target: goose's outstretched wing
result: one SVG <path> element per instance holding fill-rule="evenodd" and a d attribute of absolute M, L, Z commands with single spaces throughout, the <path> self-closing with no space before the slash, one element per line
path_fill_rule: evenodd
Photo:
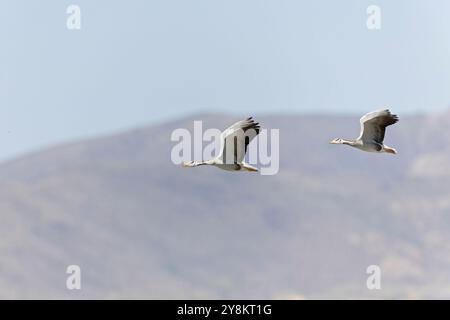
<path fill-rule="evenodd" d="M 368 113 L 360 119 L 361 129 L 360 136 L 357 138 L 366 141 L 374 141 L 378 143 L 382 144 L 385 136 L 386 127 L 396 123 L 399 120 L 397 115 L 394 115 L 387 109 L 383 110 L 380 110 Z"/>
<path fill-rule="evenodd" d="M 244 159 L 248 146 L 253 139 L 260 133 L 260 128 L 259 123 L 254 122 L 251 116 L 249 119 L 239 121 L 234 124 L 221 133 L 221 152 L 218 157 L 222 162 L 228 164 L 237 163 L 241 163 Z"/>

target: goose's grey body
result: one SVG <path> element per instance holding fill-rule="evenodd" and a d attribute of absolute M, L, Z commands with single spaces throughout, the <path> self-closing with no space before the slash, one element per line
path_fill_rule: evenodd
<path fill-rule="evenodd" d="M 345 144 L 361 150 L 363 151 L 380 153 L 384 152 L 393 154 L 397 153 L 395 149 L 384 145 L 384 140 L 386 127 L 394 124 L 398 122 L 398 116 L 393 114 L 387 109 L 367 113 L 360 120 L 361 130 L 358 138 L 353 140 L 337 138 L 331 141 L 332 144 Z"/>
<path fill-rule="evenodd" d="M 194 167 L 204 165 L 211 165 L 226 171 L 247 171 L 256 172 L 259 170 L 244 162 L 246 152 L 251 141 L 259 134 L 260 130 L 259 123 L 255 123 L 251 116 L 245 120 L 239 121 L 234 124 L 222 132 L 220 139 L 221 146 L 221 150 L 219 155 L 213 159 L 204 161 L 192 161 L 183 163 L 183 166 L 188 167 Z"/>

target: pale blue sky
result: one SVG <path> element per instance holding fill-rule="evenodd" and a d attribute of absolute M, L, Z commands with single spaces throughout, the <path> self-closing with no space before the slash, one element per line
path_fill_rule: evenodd
<path fill-rule="evenodd" d="M 388 105 L 398 114 L 443 110 L 450 104 L 450 0 L 398 0 L 394 1 L 336 0 L 127 0 L 40 0 L 0 0 L 0 147 L 0 159 L 5 159 L 49 145 L 158 122 L 202 111 L 216 111 L 247 115 L 287 112 L 352 112 L 360 114 L 380 106 Z M 69 32 L 66 27 L 66 9 L 69 4 L 79 4 L 82 12 L 82 30 Z M 382 30 L 370 32 L 366 27 L 366 8 L 371 4 L 380 5 L 382 12 Z"/>

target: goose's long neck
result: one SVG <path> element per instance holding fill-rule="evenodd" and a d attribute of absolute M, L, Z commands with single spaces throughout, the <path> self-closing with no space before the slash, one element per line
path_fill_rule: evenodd
<path fill-rule="evenodd" d="M 212 160 L 198 161 L 196 161 L 195 164 L 195 166 L 207 165 L 211 165 L 214 164 L 214 159 L 210 159 Z"/>
<path fill-rule="evenodd" d="M 342 139 L 342 142 L 340 143 L 352 146 L 354 146 L 358 143 L 354 140 L 350 140 Z"/>

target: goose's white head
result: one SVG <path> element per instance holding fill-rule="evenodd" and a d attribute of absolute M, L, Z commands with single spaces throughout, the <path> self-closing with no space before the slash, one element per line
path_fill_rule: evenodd
<path fill-rule="evenodd" d="M 183 161 L 182 166 L 187 168 L 191 167 L 195 167 L 199 165 L 199 162 L 197 161 L 187 161 L 189 162 L 184 162 Z"/>
<path fill-rule="evenodd" d="M 330 144 L 343 144 L 343 139 L 339 138 L 337 138 L 332 140 L 331 139 Z"/>

